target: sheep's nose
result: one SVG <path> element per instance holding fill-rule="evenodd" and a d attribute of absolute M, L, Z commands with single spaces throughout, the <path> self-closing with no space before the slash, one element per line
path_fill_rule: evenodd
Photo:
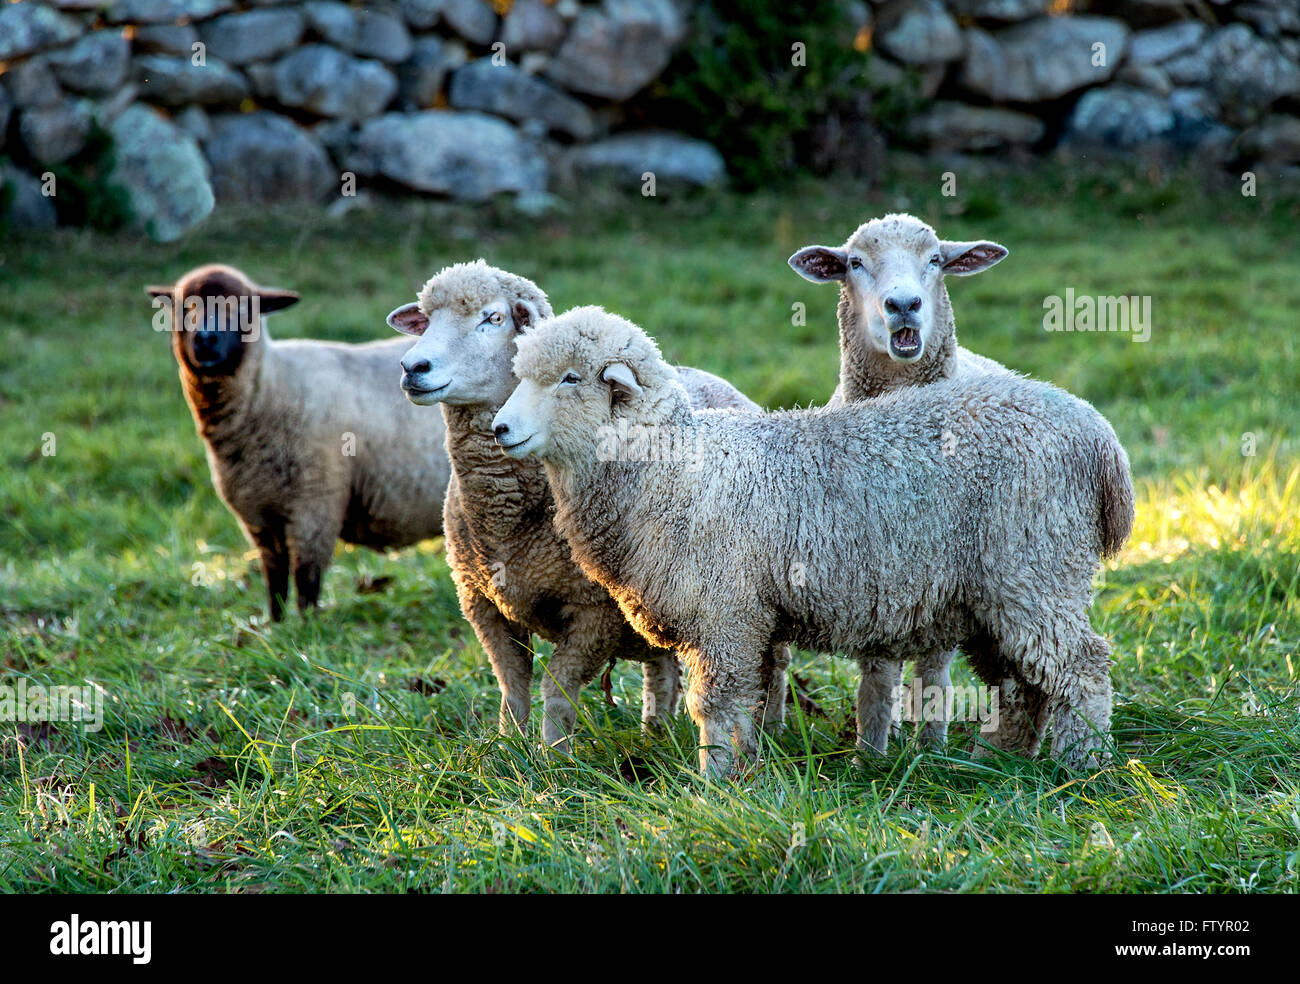
<path fill-rule="evenodd" d="M 426 359 L 417 359 L 409 362 L 404 358 L 400 364 L 406 372 L 413 375 L 417 375 L 427 373 L 431 368 L 430 362 Z"/>
<path fill-rule="evenodd" d="M 905 296 L 894 295 L 885 299 L 884 306 L 887 312 L 891 314 L 914 313 L 920 310 L 922 303 L 922 299 L 919 295 Z"/>
<path fill-rule="evenodd" d="M 494 426 L 494 434 L 496 439 L 499 440 L 509 433 L 509 426 L 504 423 L 499 423 Z"/>

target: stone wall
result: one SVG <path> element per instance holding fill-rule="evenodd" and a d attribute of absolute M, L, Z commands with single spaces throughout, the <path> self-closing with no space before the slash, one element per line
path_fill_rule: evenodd
<path fill-rule="evenodd" d="M 695 0 L 387 0 L 359 5 L 329 0 L 22 0 L 0 6 L 0 157 L 11 158 L 0 170 L 13 225 L 49 225 L 55 221 L 48 170 L 81 155 L 98 127 L 112 135 L 115 163 L 106 180 L 123 191 L 138 225 L 159 240 L 175 239 L 221 202 L 330 201 L 370 186 L 480 200 L 505 191 L 542 208 L 557 174 L 600 175 L 634 187 L 651 171 L 661 187 L 722 182 L 726 167 L 715 148 L 679 134 L 628 132 L 623 106 L 658 79 L 689 32 Z M 1216 161 L 1300 166 L 1300 0 L 859 0 L 848 5 L 849 29 L 877 84 L 910 88 L 922 106 L 908 121 L 912 140 L 936 153 L 1044 151 L 1056 146 L 1198 155 Z"/>

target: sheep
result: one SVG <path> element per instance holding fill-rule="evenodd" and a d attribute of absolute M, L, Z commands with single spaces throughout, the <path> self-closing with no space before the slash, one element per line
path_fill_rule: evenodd
<path fill-rule="evenodd" d="M 644 663 L 642 725 L 651 730 L 673 712 L 678 700 L 679 665 L 674 653 L 648 645 L 629 627 L 610 595 L 583 575 L 553 525 L 554 504 L 540 463 L 507 459 L 496 447 L 490 422 L 517 382 L 510 370 L 518 335 L 553 312 L 544 292 L 527 279 L 490 266 L 482 260 L 445 267 L 425 284 L 417 300 L 395 309 L 388 317 L 389 326 L 419 339 L 402 358 L 402 388 L 413 405 L 441 404 L 452 468 L 445 509 L 447 557 L 464 616 L 471 623 L 491 663 L 502 693 L 498 724 L 503 733 L 524 729 L 529 716 L 533 655 L 530 642 L 533 633 L 555 644 L 543 686 L 544 710 L 542 733 L 544 745 L 568 753 L 576 716 L 575 700 L 581 688 L 617 655 Z M 689 391 L 693 405 L 758 408 L 726 381 L 702 371 L 679 366 L 675 376 Z M 772 656 L 770 696 L 764 709 L 765 722 L 780 718 L 787 653 L 783 650 Z"/>
<path fill-rule="evenodd" d="M 214 486 L 261 557 L 271 620 L 282 621 L 292 572 L 300 613 L 314 609 L 337 539 L 379 550 L 407 546 L 442 533 L 442 502 L 450 472 L 441 425 L 433 426 L 401 397 L 396 385 L 404 342 L 395 339 L 356 345 L 319 341 L 271 341 L 262 317 L 298 302 L 295 292 L 258 286 L 234 267 L 213 264 L 192 269 L 172 285 L 147 287 L 154 300 L 156 328 L 169 328 L 183 391 L 206 449 Z"/>
<path fill-rule="evenodd" d="M 838 312 L 841 365 L 839 382 L 828 406 L 872 398 L 902 387 L 922 385 L 963 372 L 1009 374 L 1010 369 L 958 346 L 952 310 L 943 275 L 974 275 L 996 264 L 1009 254 L 1005 246 L 986 240 L 960 242 L 941 241 L 932 227 L 911 215 L 894 213 L 861 224 L 842 247 L 808 246 L 796 251 L 787 261 L 797 274 L 815 283 L 839 282 L 841 286 Z M 1010 680 L 997 681 L 1003 694 L 1002 726 L 991 738 L 991 745 L 1024 745 L 1033 730 L 1025 715 L 1036 716 L 1019 698 L 1025 688 Z M 928 653 L 917 661 L 915 674 L 922 688 L 951 686 L 950 668 L 955 652 Z M 942 715 L 925 720 L 919 735 L 923 743 L 942 747 L 947 739 L 947 720 Z M 884 728 L 892 715 L 892 701 L 886 700 L 876 705 L 876 728 Z M 893 694 L 892 681 L 876 680 L 870 688 L 878 694 Z"/>
<path fill-rule="evenodd" d="M 707 775 L 725 774 L 734 762 L 728 736 L 742 758 L 755 753 L 753 725 L 745 709 L 758 701 L 763 654 L 784 643 L 848 655 L 868 668 L 888 663 L 896 679 L 903 660 L 958 646 L 988 665 L 1004 665 L 1044 692 L 1049 707 L 1072 707 L 1054 730 L 1052 753 L 1073 768 L 1085 763 L 1108 730 L 1111 698 L 1108 643 L 1092 631 L 1087 614 L 1097 560 L 1118 550 L 1131 528 L 1134 500 L 1126 455 L 1109 425 L 1091 406 L 1054 387 L 1024 378 L 960 377 L 837 407 L 764 414 L 694 409 L 657 347 L 637 326 L 599 308 L 585 306 L 545 321 L 520 338 L 513 368 L 520 383 L 493 420 L 497 442 L 511 458 L 540 457 L 556 502 L 555 523 L 584 573 L 609 590 L 633 627 L 652 643 L 677 648 L 691 669 L 687 706 L 700 731 L 700 769 Z M 632 460 L 608 453 L 609 434 L 636 430 L 695 449 L 698 468 Z M 859 748 L 873 750 L 866 714 L 873 675 L 865 672 L 859 694 Z"/>

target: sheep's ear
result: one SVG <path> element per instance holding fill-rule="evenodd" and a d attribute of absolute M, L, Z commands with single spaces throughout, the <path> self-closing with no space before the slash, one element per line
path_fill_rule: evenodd
<path fill-rule="evenodd" d="M 844 280 L 847 273 L 847 253 L 842 250 L 816 245 L 802 248 L 788 258 L 788 262 L 792 269 L 801 276 L 814 283 L 824 283 Z"/>
<path fill-rule="evenodd" d="M 982 271 L 996 264 L 1008 255 L 1008 250 L 1000 244 L 988 241 L 955 242 L 941 241 L 940 249 L 943 260 L 943 269 L 946 274 L 963 275 L 971 275 Z"/>
<path fill-rule="evenodd" d="M 387 324 L 399 332 L 414 336 L 421 336 L 426 330 L 428 326 L 428 318 L 420 309 L 418 303 L 410 302 L 395 309 L 386 317 Z"/>
<path fill-rule="evenodd" d="M 512 304 L 511 313 L 515 329 L 521 332 L 526 330 L 535 325 L 541 318 L 535 303 L 518 297 Z"/>
<path fill-rule="evenodd" d="M 161 297 L 171 297 L 174 288 L 170 285 L 150 285 L 145 288 L 148 295 L 154 298 Z"/>
<path fill-rule="evenodd" d="M 609 385 L 614 393 L 622 393 L 626 395 L 639 395 L 643 392 L 632 371 L 625 363 L 615 363 L 607 367 L 601 374 L 601 379 Z"/>
<path fill-rule="evenodd" d="M 261 314 L 268 314 L 291 306 L 300 300 L 300 295 L 295 291 L 273 288 L 258 288 L 258 295 Z"/>

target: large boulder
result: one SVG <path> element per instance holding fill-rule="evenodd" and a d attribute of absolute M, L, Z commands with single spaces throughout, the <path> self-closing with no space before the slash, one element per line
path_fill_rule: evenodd
<path fill-rule="evenodd" d="M 1041 119 L 1027 114 L 996 108 L 970 106 L 955 102 L 940 102 L 916 118 L 912 126 L 912 134 L 937 151 L 987 151 L 1012 146 L 1030 146 L 1042 140 L 1046 127 Z"/>
<path fill-rule="evenodd" d="M 71 91 L 92 95 L 105 95 L 115 91 L 126 81 L 130 62 L 130 42 L 118 32 L 105 30 L 84 36 L 70 47 L 52 52 L 45 56 L 61 84 Z"/>
<path fill-rule="evenodd" d="M 495 37 L 497 26 L 497 17 L 491 5 L 480 0 L 442 0 L 441 15 L 446 24 L 462 37 L 476 45 L 485 46 L 491 43 Z"/>
<path fill-rule="evenodd" d="M 1044 14 L 1053 4 L 1053 0 L 947 0 L 947 5 L 954 13 L 989 20 L 1008 22 L 1017 22 Z"/>
<path fill-rule="evenodd" d="M 1220 29 L 1211 38 L 1209 44 L 1209 87 L 1218 99 L 1226 121 L 1235 125 L 1248 125 L 1260 120 L 1274 103 L 1282 97 L 1300 95 L 1300 66 L 1285 55 L 1279 46 L 1256 35 L 1245 24 L 1235 23 Z"/>
<path fill-rule="evenodd" d="M 674 46 L 685 37 L 686 24 L 671 0 L 606 0 L 600 7 L 584 7 L 545 72 L 552 80 L 570 90 L 613 100 L 628 99 L 658 76 L 669 63 Z"/>
<path fill-rule="evenodd" d="M 354 58 L 328 45 L 308 44 L 295 50 L 275 64 L 273 80 L 276 98 L 282 105 L 308 110 L 323 116 L 350 119 L 363 119 L 380 113 L 395 96 L 399 85 L 393 73 L 379 61 Z"/>
<path fill-rule="evenodd" d="M 421 31 L 428 30 L 436 26 L 441 18 L 445 0 L 398 0 L 398 7 L 412 29 Z"/>
<path fill-rule="evenodd" d="M 7 222 L 17 229 L 42 229 L 55 227 L 58 222 L 57 212 L 51 199 L 43 194 L 41 183 L 39 179 L 11 165 L 0 162 L 0 204 L 9 201 L 7 212 L 0 212 L 0 219 Z"/>
<path fill-rule="evenodd" d="M 1031 21 L 991 34 L 975 28 L 967 31 L 967 56 L 963 68 L 962 82 L 966 88 L 996 101 L 1031 103 L 1054 99 L 1079 89 L 1105 82 L 1114 74 L 1123 58 L 1129 30 L 1121 21 L 1099 17 L 1062 16 Z M 1094 49 L 1100 43 L 1105 49 Z"/>
<path fill-rule="evenodd" d="M 1154 65 L 1194 50 L 1203 40 L 1208 30 L 1204 24 L 1197 20 L 1181 20 L 1165 26 L 1136 32 L 1131 39 L 1128 47 L 1127 60 L 1134 65 Z"/>
<path fill-rule="evenodd" d="M 140 99 L 166 106 L 182 106 L 191 104 L 214 105 L 236 105 L 249 96 L 247 80 L 236 70 L 215 57 L 206 57 L 204 64 L 196 65 L 189 58 L 164 55 L 142 55 L 135 59 L 135 80 L 139 88 Z"/>
<path fill-rule="evenodd" d="M 448 100 L 453 108 L 483 111 L 503 116 L 518 122 L 538 120 L 549 129 L 563 133 L 578 140 L 588 140 L 595 131 L 595 119 L 587 106 L 543 81 L 525 73 L 513 63 L 494 64 L 491 58 L 482 58 L 456 70 L 452 76 Z"/>
<path fill-rule="evenodd" d="M 124 190 L 136 225 L 159 242 L 173 241 L 208 215 L 215 203 L 203 156 L 194 140 L 154 110 L 141 103 L 127 108 L 111 125 L 110 132 L 114 142 L 114 165 L 107 180 Z"/>
<path fill-rule="evenodd" d="M 135 30 L 133 49 L 138 54 L 165 54 L 189 57 L 195 52 L 194 45 L 199 42 L 198 30 L 192 25 L 186 24 L 154 24 L 138 26 Z"/>
<path fill-rule="evenodd" d="M 1121 84 L 1115 84 L 1088 91 L 1079 99 L 1069 121 L 1065 138 L 1067 142 L 1126 149 L 1152 144 L 1169 139 L 1174 133 L 1176 122 L 1167 100 L 1151 92 Z"/>
<path fill-rule="evenodd" d="M 356 137 L 353 150 L 347 159 L 348 167 L 361 175 L 382 178 L 418 191 L 451 195 L 470 200 L 482 200 L 501 192 L 538 192 L 546 189 L 547 169 L 544 157 L 507 122 L 478 113 L 435 110 L 408 114 L 392 113 L 364 123 Z"/>
<path fill-rule="evenodd" d="M 19 131 L 22 142 L 31 158 L 42 165 L 59 163 L 72 157 L 84 148 L 90 134 L 92 118 L 90 110 L 83 101 L 64 100 L 52 108 L 23 110 L 19 123 Z"/>
<path fill-rule="evenodd" d="M 236 0 L 116 0 L 100 5 L 105 8 L 106 19 L 112 23 L 146 24 L 159 23 L 175 23 L 179 21 L 199 21 L 234 9 Z"/>
<path fill-rule="evenodd" d="M 83 26 L 75 20 L 41 3 L 30 2 L 0 4 L 0 61 L 6 60 L 68 43 L 83 34 Z"/>
<path fill-rule="evenodd" d="M 211 54 L 236 66 L 276 57 L 294 47 L 300 40 L 305 29 L 305 18 L 299 10 L 292 8 L 268 8 L 228 14 L 199 25 L 199 35 Z"/>
<path fill-rule="evenodd" d="M 211 171 L 211 183 L 218 202 L 238 201 L 244 202 L 321 201 L 335 187 L 337 175 L 320 143 L 308 132 L 289 119 L 271 112 L 254 112 L 213 117 L 210 123 L 211 131 L 205 147 Z"/>
<path fill-rule="evenodd" d="M 552 51 L 558 47 L 565 37 L 567 25 L 563 17 L 558 13 L 553 5 L 541 0 L 515 0 L 504 20 L 501 39 L 509 53 L 532 51 Z"/>
<path fill-rule="evenodd" d="M 16 65 L 0 77 L 14 106 L 20 108 L 51 108 L 59 104 L 63 96 L 58 80 L 48 59 L 43 57 L 32 57 Z"/>
<path fill-rule="evenodd" d="M 396 17 L 380 11 L 353 8 L 336 0 L 315 0 L 306 4 L 305 8 L 311 27 L 327 42 L 358 55 L 396 64 L 406 60 L 412 52 L 412 40 L 405 23 Z"/>
<path fill-rule="evenodd" d="M 949 12 L 939 0 L 894 0 L 881 9 L 876 29 L 880 47 L 888 54 L 905 63 L 914 64 L 943 64 L 962 57 L 965 47 L 961 30 Z"/>
<path fill-rule="evenodd" d="M 434 36 L 416 39 L 410 58 L 398 68 L 399 88 L 399 102 L 404 109 L 421 109 L 434 107 L 443 89 L 444 82 L 449 72 L 465 64 L 468 57 L 465 46 L 457 40 L 447 40 Z"/>
<path fill-rule="evenodd" d="M 706 142 L 669 132 L 639 132 L 620 135 L 572 149 L 566 156 L 566 164 L 577 176 L 597 176 L 611 178 L 622 187 L 640 187 L 647 172 L 654 174 L 656 194 L 685 186 L 711 186 L 723 184 L 726 179 L 725 162 L 717 150 Z"/>

